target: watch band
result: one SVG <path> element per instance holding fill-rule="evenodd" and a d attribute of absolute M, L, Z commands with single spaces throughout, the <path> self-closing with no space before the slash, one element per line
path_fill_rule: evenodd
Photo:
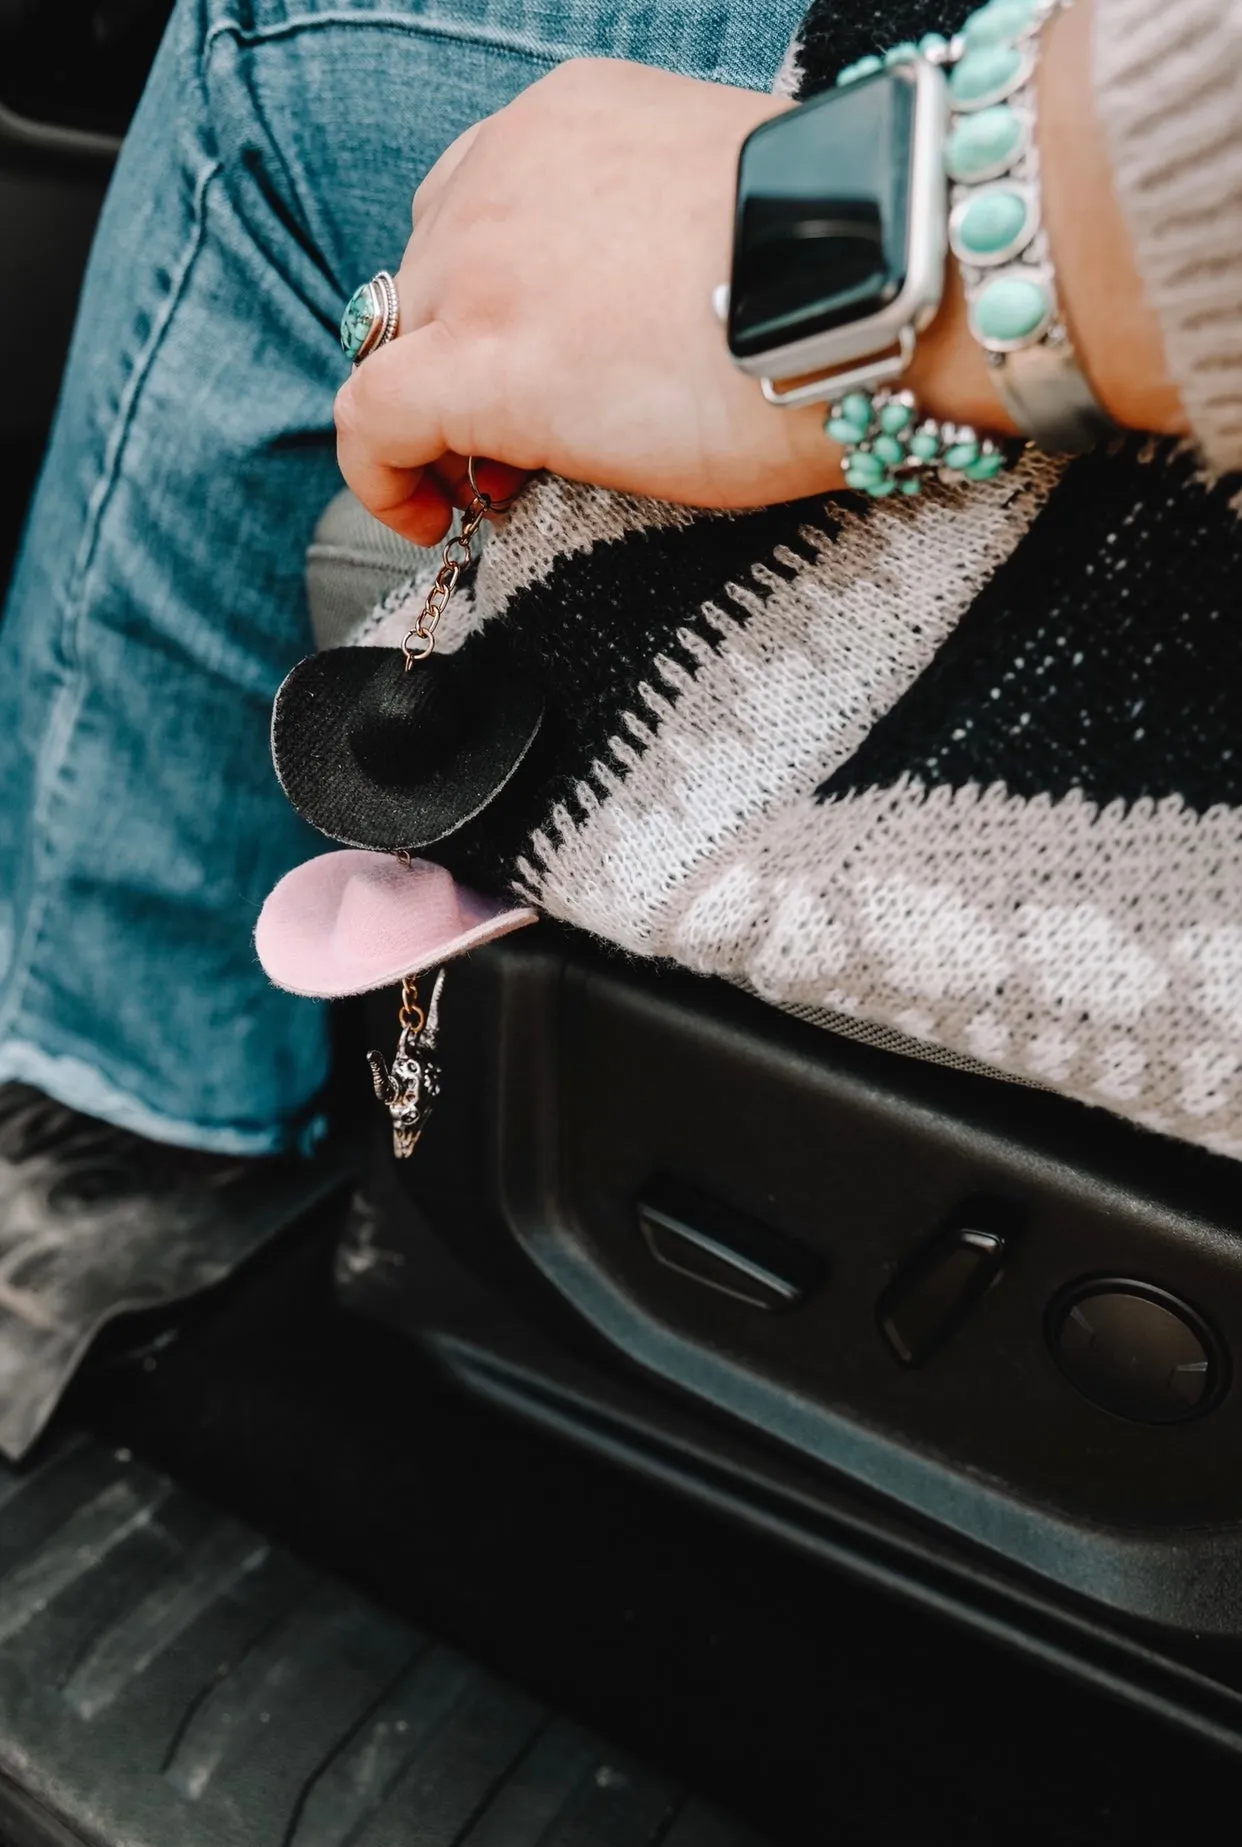
<path fill-rule="evenodd" d="M 745 141 L 740 166 L 732 283 L 714 296 L 735 362 L 758 379 L 769 402 L 786 407 L 828 401 L 827 433 L 844 448 L 848 484 L 876 497 L 918 493 L 930 477 L 949 484 L 990 481 L 1006 466 L 1013 446 L 994 436 L 925 418 L 902 383 L 920 332 L 941 308 L 944 263 L 951 250 L 963 273 L 970 330 L 985 352 L 998 395 L 1024 439 L 1057 455 L 1088 450 L 1116 430 L 1079 364 L 1059 305 L 1054 268 L 1041 213 L 1035 79 L 1047 22 L 1071 0 L 986 0 L 951 41 L 933 33 L 858 61 L 839 73 L 834 89 L 761 126 Z M 883 235 L 870 235 L 866 266 L 848 244 L 865 205 Z M 819 239 L 813 281 L 798 295 L 799 237 Z M 867 284 L 834 282 L 834 260 L 849 278 L 857 268 Z M 904 270 L 891 262 L 894 249 L 905 250 Z"/>
<path fill-rule="evenodd" d="M 1067 338 L 1062 343 L 1042 342 L 1001 355 L 992 369 L 993 382 L 1013 421 L 1027 438 L 1046 453 L 1072 455 L 1086 452 L 1116 433 L 1118 427 L 1097 401 Z"/>

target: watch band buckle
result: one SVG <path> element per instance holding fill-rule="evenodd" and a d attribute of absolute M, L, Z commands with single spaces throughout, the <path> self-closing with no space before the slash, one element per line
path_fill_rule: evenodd
<path fill-rule="evenodd" d="M 765 377 L 760 380 L 763 396 L 770 404 L 782 408 L 795 408 L 814 403 L 835 401 L 851 390 L 871 390 L 900 378 L 909 367 L 915 351 L 916 333 L 912 324 L 899 329 L 897 348 L 863 359 L 861 363 L 844 370 L 836 370 L 783 386 L 780 381 Z"/>

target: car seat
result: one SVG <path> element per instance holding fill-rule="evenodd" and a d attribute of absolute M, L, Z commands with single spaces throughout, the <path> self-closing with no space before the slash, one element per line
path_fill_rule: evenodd
<path fill-rule="evenodd" d="M 1242 1338 L 1242 1170 L 1236 1162 L 1158 1136 L 1066 1098 L 934 1055 L 883 1028 L 847 1038 L 716 982 L 628 958 L 549 923 L 454 966 L 444 997 L 445 1093 L 415 1161 L 394 1164 L 378 1111 L 370 1185 L 355 1207 L 337 1264 L 342 1300 L 414 1338 L 470 1390 L 700 1499 L 1219 1734 L 1242 1732 L 1242 1488 L 1228 1464 L 1242 1437 L 1242 1395 L 1233 1381 Z M 345 494 L 327 509 L 307 560 L 318 644 L 336 644 L 417 559 Z M 372 1044 L 391 1038 L 394 998 L 381 994 L 367 1009 Z"/>

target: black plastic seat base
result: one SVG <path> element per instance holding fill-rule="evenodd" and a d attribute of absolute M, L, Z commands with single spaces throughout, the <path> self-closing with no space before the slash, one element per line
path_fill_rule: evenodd
<path fill-rule="evenodd" d="M 1211 1323 L 1242 1356 L 1242 1169 L 1062 1100 L 839 1041 L 717 985 L 627 967 L 564 935 L 546 932 L 483 952 L 453 974 L 443 1014 L 444 1100 L 415 1162 L 393 1165 L 376 1133 L 373 1211 L 342 1249 L 338 1285 L 346 1305 L 415 1339 L 474 1394 L 690 1497 L 1239 1751 L 1242 1747 L 1242 1494 L 1218 1459 L 1242 1416 L 1242 1397 L 1226 1356 L 1195 1420 L 1173 1426 L 1118 1418 L 1074 1387 L 1048 1342 L 1047 1307 L 1080 1278 L 1129 1275 L 1210 1307 Z M 966 1238 L 988 1256 L 987 1272 L 910 1365 L 883 1326 L 894 1278 L 908 1285 Z M 643 1213 L 670 1176 L 707 1204 L 691 1232 L 697 1257 L 651 1249 Z M 760 1235 L 802 1242 L 823 1278 L 780 1306 L 752 1297 L 756 1267 L 782 1281 Z M 389 999 L 377 996 L 372 1032 L 386 1020 Z"/>

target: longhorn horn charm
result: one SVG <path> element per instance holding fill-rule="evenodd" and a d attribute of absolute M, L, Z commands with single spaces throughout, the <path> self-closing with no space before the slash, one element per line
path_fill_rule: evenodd
<path fill-rule="evenodd" d="M 433 1055 L 438 1034 L 440 1001 L 446 970 L 439 970 L 426 1014 L 418 1003 L 417 981 L 408 976 L 403 984 L 399 1042 L 389 1067 L 380 1051 L 371 1050 L 366 1054 L 377 1098 L 389 1110 L 392 1126 L 394 1156 L 399 1159 L 409 1158 L 417 1146 L 442 1086 L 441 1067 Z"/>

